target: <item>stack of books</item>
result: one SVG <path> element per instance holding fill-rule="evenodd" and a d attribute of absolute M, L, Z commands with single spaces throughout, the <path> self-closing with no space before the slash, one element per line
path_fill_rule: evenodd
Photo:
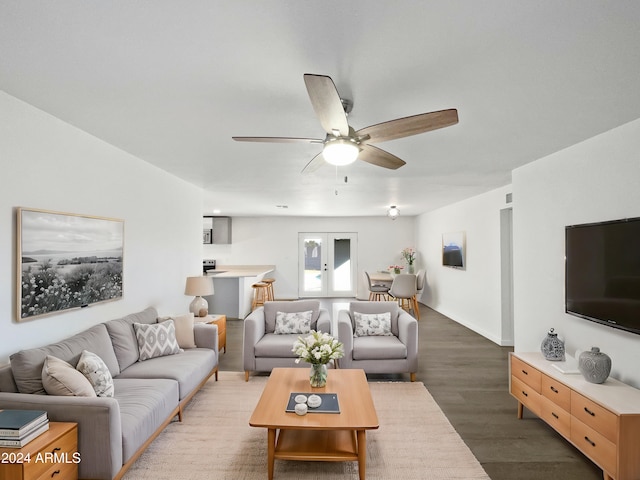
<path fill-rule="evenodd" d="M 0 410 L 0 447 L 17 448 L 21 448 L 40 435 L 49 429 L 49 421 L 46 411 L 34 410 L 9 410 Z"/>

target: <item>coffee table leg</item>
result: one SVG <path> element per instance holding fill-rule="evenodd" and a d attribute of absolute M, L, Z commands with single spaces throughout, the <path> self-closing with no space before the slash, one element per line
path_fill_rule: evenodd
<path fill-rule="evenodd" d="M 275 451 L 276 433 L 276 429 L 271 429 L 271 427 L 268 431 L 268 480 L 273 480 L 274 470 L 274 459 Z"/>
<path fill-rule="evenodd" d="M 358 465 L 359 463 L 359 480 L 365 480 L 366 472 L 366 430 L 358 430 L 357 433 Z"/>

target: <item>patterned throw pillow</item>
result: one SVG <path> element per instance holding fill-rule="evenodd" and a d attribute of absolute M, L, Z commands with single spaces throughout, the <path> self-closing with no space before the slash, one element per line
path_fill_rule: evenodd
<path fill-rule="evenodd" d="M 310 332 L 310 328 L 312 315 L 312 311 L 286 313 L 277 311 L 276 314 L 275 334 L 306 334 Z"/>
<path fill-rule="evenodd" d="M 354 337 L 371 336 L 391 336 L 391 316 L 389 312 L 374 314 L 365 314 L 357 312 L 354 312 L 355 327 L 354 330 Z"/>
<path fill-rule="evenodd" d="M 114 384 L 112 376 L 105 362 L 97 355 L 91 352 L 84 350 L 82 353 L 76 368 L 80 372 L 88 379 L 98 397 L 114 397 Z"/>
<path fill-rule="evenodd" d="M 139 361 L 144 361 L 152 358 L 180 353 L 184 351 L 178 345 L 175 333 L 175 326 L 173 320 L 169 320 L 158 324 L 147 324 L 133 323 L 139 349 Z"/>

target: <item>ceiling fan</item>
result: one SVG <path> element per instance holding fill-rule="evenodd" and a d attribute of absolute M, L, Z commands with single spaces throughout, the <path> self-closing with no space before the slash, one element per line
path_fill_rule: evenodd
<path fill-rule="evenodd" d="M 458 123 L 457 109 L 450 109 L 425 113 L 393 120 L 374 125 L 356 131 L 347 123 L 347 115 L 351 109 L 351 102 L 340 97 L 333 81 L 329 76 L 310 74 L 305 74 L 304 79 L 308 94 L 315 112 L 326 134 L 325 139 L 284 137 L 232 137 L 235 141 L 282 143 L 317 143 L 323 145 L 323 150 L 304 167 L 301 173 L 310 173 L 316 170 L 326 162 L 338 166 L 350 164 L 358 159 L 374 165 L 390 169 L 396 169 L 407 163 L 386 151 L 371 145 L 381 142 L 418 134 L 450 126 Z"/>

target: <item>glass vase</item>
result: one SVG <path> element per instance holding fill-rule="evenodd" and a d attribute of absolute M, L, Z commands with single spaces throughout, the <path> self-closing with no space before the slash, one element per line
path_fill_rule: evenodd
<path fill-rule="evenodd" d="M 413 264 L 408 264 L 408 273 L 411 274 L 415 274 L 415 268 Z"/>
<path fill-rule="evenodd" d="M 311 364 L 310 373 L 310 383 L 311 387 L 316 388 L 327 386 L 326 385 L 328 370 L 326 364 Z"/>

